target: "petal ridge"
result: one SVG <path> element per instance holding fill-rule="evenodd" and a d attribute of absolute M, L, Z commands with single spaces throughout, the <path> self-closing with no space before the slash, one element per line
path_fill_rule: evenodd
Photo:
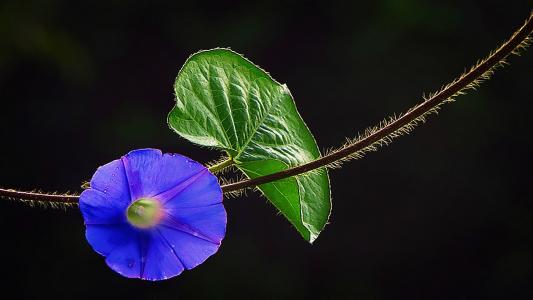
<path fill-rule="evenodd" d="M 176 252 L 174 248 L 170 243 L 167 238 L 163 235 L 159 229 L 157 229 L 157 231 L 160 236 L 171 250 L 172 252 L 180 263 L 184 269 L 188 269 L 187 268 L 179 256 Z"/>
<path fill-rule="evenodd" d="M 190 177 L 179 183 L 175 186 L 174 187 L 155 196 L 153 196 L 161 200 L 162 204 L 164 204 L 172 199 L 184 191 L 189 187 L 199 178 L 207 171 L 207 169 L 203 169 L 198 172 L 199 173 L 194 174 Z"/>

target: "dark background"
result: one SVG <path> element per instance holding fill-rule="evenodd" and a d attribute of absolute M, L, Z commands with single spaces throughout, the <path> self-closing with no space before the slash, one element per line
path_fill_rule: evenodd
<path fill-rule="evenodd" d="M 172 82 L 187 56 L 201 49 L 230 46 L 270 72 L 279 81 L 288 84 L 302 114 L 322 149 L 333 147 L 390 114 L 403 111 L 419 101 L 423 92 L 435 91 L 501 43 L 526 19 L 532 7 L 530 1 L 424 1 L 420 0 L 276 2 L 253 3 L 249 1 L 214 2 L 198 1 L 163 3 L 148 1 L 100 1 L 0 1 L 0 187 L 80 192 L 80 183 L 90 178 L 97 167 L 136 148 L 151 147 L 183 154 L 204 163 L 218 157 L 218 153 L 194 146 L 169 130 L 165 118 L 173 104 Z M 331 172 L 333 207 L 330 223 L 313 246 L 307 244 L 264 198 L 255 193 L 225 202 L 228 213 L 227 235 L 219 252 L 202 265 L 175 278 L 157 283 L 126 279 L 110 270 L 85 240 L 83 222 L 78 209 L 59 210 L 36 208 L 8 201 L 0 201 L 1 294 L 21 297 L 92 298 L 182 298 L 401 299 L 533 299 L 533 188 L 531 124 L 533 52 L 510 59 L 511 66 L 500 71 L 477 92 L 461 97 L 420 128 L 386 148 Z"/>

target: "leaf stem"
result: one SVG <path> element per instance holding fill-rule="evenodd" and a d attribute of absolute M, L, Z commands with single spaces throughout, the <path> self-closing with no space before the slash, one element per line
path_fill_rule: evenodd
<path fill-rule="evenodd" d="M 514 33 L 511 38 L 486 58 L 450 84 L 421 103 L 408 110 L 405 114 L 398 118 L 386 123 L 378 129 L 348 145 L 308 163 L 268 175 L 221 186 L 224 193 L 240 190 L 298 175 L 324 167 L 335 165 L 351 157 L 359 158 L 367 152 L 372 151 L 383 144 L 388 144 L 392 139 L 409 131 L 419 122 L 424 122 L 427 115 L 439 108 L 441 104 L 451 100 L 456 96 L 464 94 L 465 90 L 477 87 L 480 82 L 489 78 L 494 70 L 505 63 L 505 58 L 511 54 L 518 54 L 518 50 L 527 46 L 528 38 L 533 29 L 533 11 L 525 23 Z"/>
<path fill-rule="evenodd" d="M 230 166 L 234 164 L 234 162 L 232 158 L 228 158 L 228 159 L 222 161 L 216 164 L 211 166 L 208 168 L 210 172 L 214 174 L 219 172 Z"/>

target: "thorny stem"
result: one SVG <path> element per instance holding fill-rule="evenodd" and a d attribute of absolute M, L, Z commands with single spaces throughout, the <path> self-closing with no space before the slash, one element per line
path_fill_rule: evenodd
<path fill-rule="evenodd" d="M 221 186 L 224 193 L 236 191 L 287 178 L 332 165 L 377 144 L 391 136 L 398 135 L 398 131 L 426 115 L 454 96 L 460 95 L 466 89 L 472 86 L 489 75 L 494 68 L 504 63 L 505 58 L 511 54 L 516 54 L 521 45 L 526 42 L 533 29 L 533 11 L 524 25 L 514 33 L 512 37 L 486 59 L 461 76 L 458 80 L 448 85 L 440 91 L 411 109 L 405 114 L 368 135 L 349 145 L 311 162 L 279 172 L 264 176 L 225 185 Z M 59 203 L 70 204 L 78 202 L 79 196 L 75 195 L 64 195 L 17 191 L 10 189 L 0 189 L 0 198 L 16 199 L 49 203 Z M 232 160 L 228 160 L 209 168 L 214 173 L 232 164 Z"/>

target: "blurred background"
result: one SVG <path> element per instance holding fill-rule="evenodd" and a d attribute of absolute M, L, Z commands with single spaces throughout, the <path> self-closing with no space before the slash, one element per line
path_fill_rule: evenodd
<path fill-rule="evenodd" d="M 165 119 L 173 104 L 172 81 L 188 56 L 201 49 L 230 46 L 270 72 L 275 79 L 289 86 L 303 116 L 322 149 L 337 145 L 394 112 L 400 113 L 421 100 L 422 93 L 437 90 L 510 36 L 532 10 L 531 1 L 425 1 L 421 0 L 268 2 L 234 1 L 172 1 L 0 1 L 0 187 L 78 193 L 82 182 L 89 179 L 98 167 L 136 148 L 151 147 L 183 154 L 203 163 L 219 157 L 219 153 L 192 145 L 169 130 Z M 29 298 L 54 296 L 60 298 L 111 297 L 153 299 L 222 298 L 279 299 L 533 299 L 533 167 L 531 131 L 533 49 L 500 71 L 477 92 L 464 96 L 412 133 L 380 151 L 331 172 L 333 211 L 329 224 L 313 246 L 307 244 L 281 215 L 257 193 L 224 202 L 228 213 L 227 235 L 219 252 L 198 268 L 166 281 L 156 283 L 125 279 L 113 272 L 85 241 L 83 221 L 78 209 L 59 210 L 32 208 L 18 203 L 0 201 L 2 294 Z"/>

